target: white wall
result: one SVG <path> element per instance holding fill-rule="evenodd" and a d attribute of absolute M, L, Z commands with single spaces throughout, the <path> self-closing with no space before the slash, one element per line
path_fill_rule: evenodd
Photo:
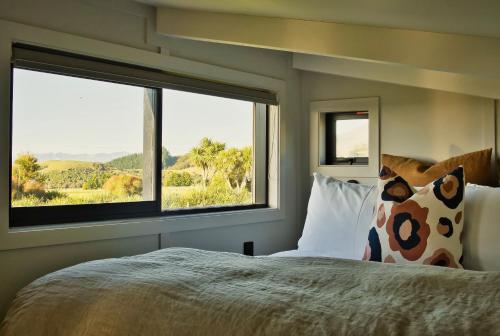
<path fill-rule="evenodd" d="M 495 100 L 441 91 L 403 86 L 379 82 L 304 71 L 301 75 L 301 95 L 304 124 L 309 122 L 309 105 L 310 101 L 380 96 L 380 152 L 411 157 L 424 160 L 437 161 L 453 156 L 473 151 L 496 146 L 495 115 Z M 308 127 L 304 127 L 302 132 L 304 160 L 310 162 L 307 147 L 309 136 Z M 302 171 L 305 181 L 310 181 L 310 170 Z M 307 185 L 303 187 L 307 190 Z"/>
<path fill-rule="evenodd" d="M 287 96 L 286 107 L 283 117 L 285 121 L 281 130 L 283 137 L 282 148 L 286 155 L 282 164 L 286 172 L 286 208 L 285 219 L 273 222 L 264 222 L 218 228 L 176 232 L 167 234 L 167 246 L 182 246 L 218 250 L 241 252 L 243 241 L 254 240 L 256 254 L 265 254 L 294 247 L 301 224 L 297 219 L 296 186 L 293 182 L 297 177 L 298 156 L 300 147 L 296 135 L 300 119 L 299 80 L 298 71 L 291 68 L 291 56 L 287 53 L 174 39 L 156 36 L 153 31 L 154 21 L 154 8 L 128 1 L 68 0 L 46 0 L 42 1 L 14 0 L 0 2 L 0 19 L 12 21 L 151 51 L 159 51 L 161 47 L 166 47 L 171 55 L 284 80 L 286 84 Z M 55 270 L 87 260 L 137 254 L 157 249 L 159 245 L 159 235 L 146 235 L 135 237 L 52 246 L 0 251 L 0 318 L 3 316 L 16 291 L 39 276 Z M 2 160 L 2 169 L 7 169 L 9 163 Z"/>

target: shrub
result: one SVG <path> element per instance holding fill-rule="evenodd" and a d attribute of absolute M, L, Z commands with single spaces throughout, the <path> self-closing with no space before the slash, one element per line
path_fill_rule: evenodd
<path fill-rule="evenodd" d="M 87 189 L 96 189 L 101 188 L 104 183 L 112 174 L 112 172 L 96 170 L 99 168 L 91 168 L 85 167 L 83 168 L 71 168 L 63 170 L 55 170 L 44 173 L 45 179 L 45 183 L 49 189 L 79 188 L 85 188 L 84 185 L 87 184 Z M 91 186 L 98 186 L 95 188 Z"/>
<path fill-rule="evenodd" d="M 116 197 L 126 197 L 141 194 L 142 190 L 142 179 L 131 175 L 116 175 L 109 178 L 103 185 L 103 189 L 107 191 Z"/>
<path fill-rule="evenodd" d="M 168 186 L 191 186 L 193 183 L 193 179 L 191 175 L 187 172 L 183 172 L 167 171 L 163 180 L 163 185 Z"/>
<path fill-rule="evenodd" d="M 27 180 L 22 187 L 23 193 L 26 194 L 33 195 L 40 198 L 44 196 L 45 192 L 45 187 L 41 182 L 34 180 Z"/>
<path fill-rule="evenodd" d="M 42 182 L 32 179 L 25 181 L 24 184 L 19 184 L 18 179 L 15 177 L 12 178 L 11 195 L 12 199 L 16 200 L 20 199 L 24 197 L 28 197 L 42 199 L 49 199 L 52 193 L 45 190 L 45 186 Z"/>
<path fill-rule="evenodd" d="M 105 182 L 110 178 L 111 174 L 107 173 L 93 173 L 87 180 L 87 181 L 83 183 L 82 188 L 85 190 L 94 189 L 98 189 L 102 188 Z"/>
<path fill-rule="evenodd" d="M 229 191 L 227 190 L 231 188 L 231 186 L 228 181 L 225 177 L 223 173 L 218 172 L 214 175 L 210 181 L 209 186 L 208 186 L 211 191 L 216 193 L 220 192 Z"/>

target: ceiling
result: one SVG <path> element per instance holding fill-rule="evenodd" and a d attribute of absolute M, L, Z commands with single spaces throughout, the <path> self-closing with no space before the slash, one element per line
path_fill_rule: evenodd
<path fill-rule="evenodd" d="M 156 6 L 163 6 L 187 9 L 286 18 L 377 26 L 450 33 L 496 37 L 500 37 L 500 1 L 496 0 L 135 0 L 141 2 Z"/>

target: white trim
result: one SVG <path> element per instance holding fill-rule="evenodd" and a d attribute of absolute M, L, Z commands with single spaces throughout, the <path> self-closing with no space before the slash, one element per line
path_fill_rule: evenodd
<path fill-rule="evenodd" d="M 246 210 L 176 216 L 167 216 L 121 220 L 80 223 L 48 226 L 30 227 L 10 229 L 0 235 L 0 251 L 13 249 L 73 243 L 149 235 L 203 229 L 241 225 L 265 222 L 271 223 L 283 219 L 282 209 L 269 208 L 265 209 Z"/>
<path fill-rule="evenodd" d="M 379 136 L 379 130 L 380 126 L 379 119 L 379 97 L 370 97 L 366 98 L 357 98 L 310 102 L 310 173 L 319 172 L 325 175 L 337 177 L 362 178 L 370 178 L 378 176 L 380 151 Z M 369 158 L 368 165 L 327 165 L 321 164 L 324 153 L 324 114 L 331 112 L 345 112 L 348 111 L 368 111 L 369 121 Z"/>
<path fill-rule="evenodd" d="M 10 229 L 8 217 L 9 207 L 7 196 L 0 198 L 0 250 L 90 241 L 182 231 L 283 220 L 285 216 L 284 202 L 283 198 L 285 183 L 280 183 L 280 177 L 285 177 L 279 162 L 284 159 L 280 138 L 284 136 L 279 130 L 280 123 L 278 119 L 274 145 L 279 159 L 274 166 L 279 170 L 275 173 L 278 178 L 269 180 L 269 201 L 272 208 L 177 216 L 121 220 L 38 227 L 30 227 L 19 229 Z M 13 42 L 20 42 L 102 58 L 161 69 L 167 71 L 250 87 L 256 87 L 276 92 L 281 109 L 285 109 L 286 93 L 285 82 L 281 80 L 166 55 L 129 47 L 6 21 L 0 19 L 0 78 L 10 78 L 11 46 Z M 9 114 L 10 102 L 10 81 L 2 80 L 0 86 L 0 157 L 3 164 L 0 170 L 0 195 L 8 195 L 8 172 L 10 144 Z"/>

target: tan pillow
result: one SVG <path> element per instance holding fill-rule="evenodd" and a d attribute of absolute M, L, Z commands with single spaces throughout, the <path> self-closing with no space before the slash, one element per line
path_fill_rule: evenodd
<path fill-rule="evenodd" d="M 382 154 L 382 165 L 387 167 L 406 180 L 412 186 L 422 187 L 444 175 L 460 166 L 464 167 L 466 182 L 482 185 L 490 185 L 494 182 L 491 177 L 491 158 L 492 148 L 474 152 L 458 156 L 453 157 L 443 161 L 433 164 L 422 162 L 414 159 L 386 154 Z"/>

